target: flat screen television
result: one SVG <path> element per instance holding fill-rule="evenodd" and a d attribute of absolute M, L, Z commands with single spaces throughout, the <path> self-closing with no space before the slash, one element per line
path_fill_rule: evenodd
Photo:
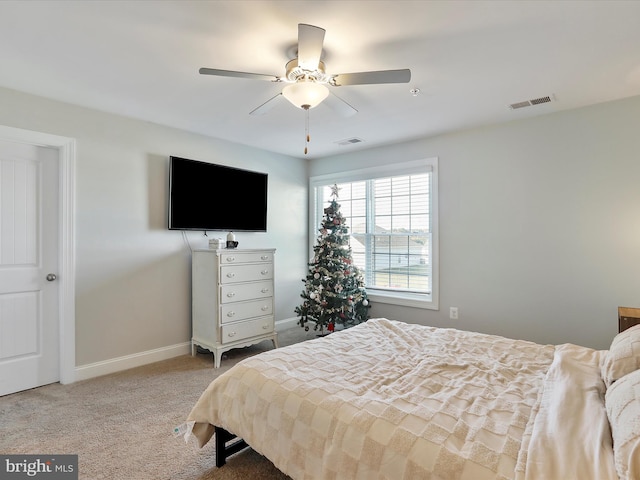
<path fill-rule="evenodd" d="M 171 155 L 169 173 L 169 193 L 168 228 L 174 230 L 211 230 L 267 232 L 267 208 L 268 178 L 267 174 L 173 156 Z"/>

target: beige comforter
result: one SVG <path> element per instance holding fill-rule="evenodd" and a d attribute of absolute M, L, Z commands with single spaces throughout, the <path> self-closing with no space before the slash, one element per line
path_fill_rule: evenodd
<path fill-rule="evenodd" d="M 373 319 L 364 324 L 325 337 L 274 350 L 246 359 L 212 382 L 187 417 L 201 446 L 210 441 L 214 424 L 236 434 L 294 479 L 437 479 L 456 480 L 561 478 L 600 479 L 616 478 L 606 415 L 600 397 L 605 392 L 598 372 L 600 352 L 580 347 L 558 347 L 451 329 L 432 328 L 384 319 Z M 561 405 L 566 394 L 587 398 L 571 398 L 569 411 Z M 573 389 L 573 374 L 578 373 L 578 394 Z M 560 434 L 564 422 L 571 426 Z M 564 372 L 565 365 L 576 372 Z M 543 459 L 549 453 L 552 463 Z"/>

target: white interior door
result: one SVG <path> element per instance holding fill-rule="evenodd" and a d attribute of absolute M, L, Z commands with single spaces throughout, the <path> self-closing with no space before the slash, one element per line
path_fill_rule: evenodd
<path fill-rule="evenodd" d="M 58 286 L 58 208 L 58 154 L 57 149 L 0 140 L 0 396 L 58 381 L 60 372 Z"/>

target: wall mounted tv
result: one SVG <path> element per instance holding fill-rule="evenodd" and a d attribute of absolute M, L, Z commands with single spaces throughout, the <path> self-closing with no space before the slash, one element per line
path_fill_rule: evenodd
<path fill-rule="evenodd" d="M 267 206 L 268 178 L 267 174 L 173 156 L 170 156 L 169 189 L 168 228 L 174 230 L 199 230 L 250 231 L 267 232 Z"/>

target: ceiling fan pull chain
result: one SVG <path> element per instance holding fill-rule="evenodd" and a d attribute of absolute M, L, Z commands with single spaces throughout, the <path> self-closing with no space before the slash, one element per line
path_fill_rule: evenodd
<path fill-rule="evenodd" d="M 308 105 L 303 106 L 303 107 L 305 111 L 305 145 L 304 154 L 306 155 L 308 152 L 308 145 L 310 141 L 309 126 L 309 111 L 310 109 Z"/>

